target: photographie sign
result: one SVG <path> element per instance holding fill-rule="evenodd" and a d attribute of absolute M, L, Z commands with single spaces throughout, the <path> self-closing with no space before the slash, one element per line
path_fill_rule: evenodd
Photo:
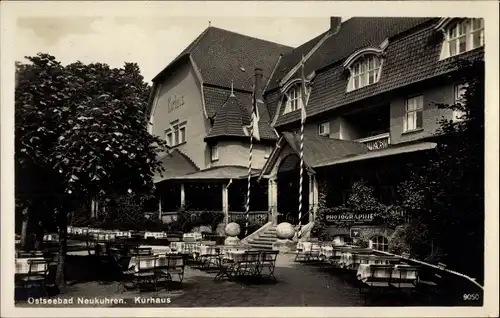
<path fill-rule="evenodd" d="M 326 217 L 326 221 L 331 223 L 346 222 L 353 222 L 360 223 L 369 222 L 373 221 L 374 217 L 374 213 L 359 213 L 345 212 L 341 212 L 343 213 L 331 214 L 327 214 Z"/>

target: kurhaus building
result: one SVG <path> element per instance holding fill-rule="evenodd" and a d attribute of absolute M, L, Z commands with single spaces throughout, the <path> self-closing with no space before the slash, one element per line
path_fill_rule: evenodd
<path fill-rule="evenodd" d="M 249 158 L 249 137 L 245 127 L 250 121 L 253 87 L 263 102 L 258 104 L 260 140 L 253 145 L 252 170 L 254 185 L 251 197 L 251 211 L 268 221 L 266 226 L 270 228 L 282 221 L 297 223 L 301 108 L 301 63 L 304 62 L 306 89 L 309 93 L 304 131 L 304 175 L 302 221 L 310 229 L 317 214 L 319 193 L 325 193 L 327 206 L 339 206 L 346 202 L 352 182 L 362 179 L 374 187 L 381 201 L 388 202 L 394 199 L 394 189 L 408 163 L 423 160 L 432 153 L 438 140 L 435 134 L 441 118 L 460 120 L 460 114 L 437 107 L 439 103 L 454 104 L 462 97 L 464 86 L 451 82 L 448 76 L 457 58 L 483 59 L 484 34 L 483 19 L 463 18 L 403 18 L 355 17 L 342 22 L 340 18 L 332 17 L 329 29 L 301 46 L 294 48 L 249 37 L 210 26 L 155 78 L 149 112 L 151 133 L 165 138 L 171 149 L 162 159 L 167 170 L 156 182 L 162 198 L 159 210 L 164 217 L 189 201 L 202 208 L 219 209 L 227 215 L 226 221 L 232 219 L 231 214 L 244 212 L 244 198 L 240 194 L 246 186 Z M 378 248 L 385 249 L 390 230 L 380 225 L 370 225 L 371 217 L 368 213 L 352 224 Z M 350 229 L 335 226 L 335 220 L 352 217 L 346 214 L 332 217 L 331 234 L 338 235 L 338 240 L 349 239 Z M 192 188 L 201 186 L 211 190 L 196 191 Z"/>

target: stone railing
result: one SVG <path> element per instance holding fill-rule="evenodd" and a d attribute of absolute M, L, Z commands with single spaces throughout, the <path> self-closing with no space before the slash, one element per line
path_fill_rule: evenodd
<path fill-rule="evenodd" d="M 249 214 L 249 221 L 252 223 L 259 223 L 263 224 L 268 222 L 269 220 L 269 212 L 267 211 L 250 211 Z M 231 211 L 229 213 L 229 222 L 236 222 L 237 220 L 241 220 L 245 219 L 247 213 L 243 212 L 239 212 Z"/>
<path fill-rule="evenodd" d="M 383 133 L 385 134 L 380 134 L 378 135 L 360 139 L 356 140 L 358 142 L 363 143 L 367 146 L 370 151 L 383 149 L 387 148 L 390 144 L 390 133 Z"/>

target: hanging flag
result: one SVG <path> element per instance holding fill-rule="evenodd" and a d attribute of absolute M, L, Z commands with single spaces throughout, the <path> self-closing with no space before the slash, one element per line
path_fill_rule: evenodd
<path fill-rule="evenodd" d="M 302 56 L 301 65 L 301 86 L 300 84 L 301 92 L 302 105 L 301 110 L 301 121 L 302 125 L 305 121 L 306 117 L 306 107 L 308 100 L 308 96 L 306 84 L 306 80 L 304 72 L 304 68 L 305 64 L 304 60 L 304 56 Z"/>
<path fill-rule="evenodd" d="M 257 141 L 260 141 L 260 137 L 259 126 L 258 124 L 260 119 L 259 117 L 258 106 L 258 102 L 256 96 L 255 89 L 255 85 L 253 90 L 252 97 L 252 114 L 251 121 L 253 136 Z"/>

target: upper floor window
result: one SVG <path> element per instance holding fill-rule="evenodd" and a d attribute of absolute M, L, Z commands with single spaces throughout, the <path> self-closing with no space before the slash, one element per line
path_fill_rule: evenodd
<path fill-rule="evenodd" d="M 170 128 L 168 128 L 165 132 L 167 145 L 171 147 L 174 147 L 178 145 L 186 142 L 186 126 L 187 122 L 183 122 L 181 123 L 177 120 L 170 123 Z"/>
<path fill-rule="evenodd" d="M 375 236 L 370 240 L 371 242 L 371 247 L 372 249 L 386 252 L 388 251 L 388 240 L 386 237 L 382 236 Z"/>
<path fill-rule="evenodd" d="M 218 144 L 216 143 L 211 146 L 211 161 L 217 161 L 219 158 Z"/>
<path fill-rule="evenodd" d="M 467 89 L 467 84 L 460 84 L 454 86 L 454 104 L 459 104 L 464 105 L 465 103 L 465 93 Z M 454 110 L 453 113 L 453 120 L 456 121 L 463 120 L 463 116 L 465 115 L 465 112 L 458 110 Z"/>
<path fill-rule="evenodd" d="M 379 57 L 375 55 L 371 54 L 372 55 L 366 55 L 357 60 L 350 68 L 350 72 L 351 74 L 348 86 L 348 91 L 355 90 L 378 82 L 380 75 L 381 65 L 381 61 Z"/>
<path fill-rule="evenodd" d="M 482 46 L 484 45 L 484 20 L 480 18 L 475 18 L 471 19 L 462 19 L 451 25 L 446 31 L 445 36 L 445 40 L 443 48 L 442 58 L 446 58 L 458 55 Z"/>
<path fill-rule="evenodd" d="M 423 95 L 418 96 L 407 99 L 405 104 L 404 127 L 404 131 L 410 131 L 423 128 Z"/>
<path fill-rule="evenodd" d="M 302 106 L 301 92 L 301 88 L 299 84 L 297 84 L 288 89 L 288 90 L 285 95 L 286 96 L 286 100 L 285 113 L 291 112 L 301 108 Z"/>
<path fill-rule="evenodd" d="M 330 130 L 329 122 L 325 122 L 318 125 L 318 135 L 323 136 L 329 136 Z"/>

